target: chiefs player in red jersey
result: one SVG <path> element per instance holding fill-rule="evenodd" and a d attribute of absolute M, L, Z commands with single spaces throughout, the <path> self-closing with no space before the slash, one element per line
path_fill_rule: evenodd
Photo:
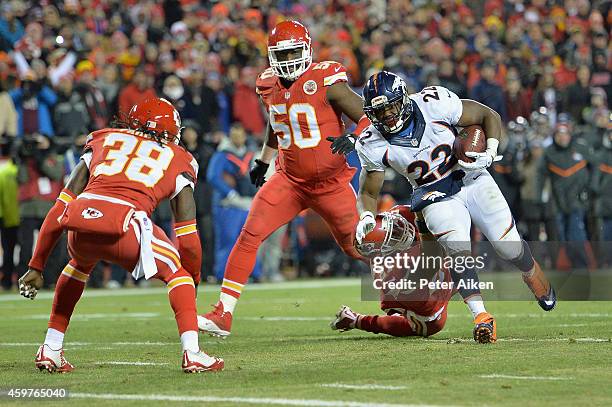
<path fill-rule="evenodd" d="M 413 269 L 403 269 L 393 268 L 382 272 L 373 268 L 373 274 L 381 291 L 381 309 L 387 315 L 363 315 L 355 312 L 345 305 L 341 306 L 334 321 L 330 324 L 332 329 L 343 331 L 354 329 L 375 333 L 383 333 L 394 336 L 430 336 L 442 330 L 446 321 L 448 303 L 455 291 L 451 272 L 443 266 L 439 268 L 440 262 L 422 262 L 416 266 L 412 263 Z M 415 232 L 415 214 L 406 206 L 396 206 L 388 212 L 378 215 L 375 228 L 367 234 L 362 242 L 357 248 L 364 256 L 371 258 L 376 257 L 392 256 L 396 253 L 406 254 L 408 258 L 442 258 L 444 254 L 442 248 L 428 232 L 422 230 L 420 235 Z M 474 315 L 473 339 L 480 343 L 493 343 L 497 340 L 495 319 L 486 311 Z M 414 281 L 414 289 L 398 289 L 394 286 L 382 284 Z M 423 243 L 412 244 L 416 237 L 423 239 Z M 425 281 L 432 285 L 421 285 Z"/>
<path fill-rule="evenodd" d="M 328 61 L 316 63 L 312 62 L 311 38 L 307 29 L 297 21 L 286 21 L 278 24 L 269 34 L 268 49 L 270 68 L 261 73 L 256 82 L 256 89 L 269 113 L 269 124 L 267 129 L 265 145 L 250 174 L 254 184 L 262 187 L 254 198 L 248 218 L 227 262 L 219 301 L 212 312 L 198 318 L 201 331 L 224 337 L 230 334 L 232 316 L 236 304 L 253 268 L 259 246 L 272 232 L 290 221 L 304 209 L 310 208 L 320 214 L 329 226 L 334 237 L 344 252 L 353 257 L 360 258 L 353 246 L 353 229 L 358 220 L 355 193 L 350 184 L 355 170 L 349 167 L 343 154 L 332 154 L 353 149 L 355 136 L 344 134 L 343 113 L 358 124 L 357 134 L 370 123 L 364 114 L 362 99 L 349 88 L 346 68 L 338 62 Z M 264 176 L 277 150 L 276 172 L 267 182 Z"/>
<path fill-rule="evenodd" d="M 201 248 L 196 228 L 193 189 L 198 167 L 190 153 L 178 145 L 181 127 L 179 114 L 167 100 L 154 97 L 134 106 L 129 113 L 124 128 L 110 128 L 97 131 L 89 135 L 81 160 L 72 173 L 69 181 L 44 221 L 28 271 L 19 281 L 20 291 L 23 296 L 33 299 L 43 283 L 42 272 L 49 255 L 63 231 L 68 229 L 68 248 L 71 259 L 58 279 L 46 337 L 36 356 L 36 367 L 53 372 L 70 372 L 74 367 L 64 358 L 63 339 L 75 306 L 81 296 L 90 273 L 97 262 L 101 260 L 116 263 L 133 272 L 134 277 L 156 278 L 166 283 L 170 302 L 175 314 L 183 350 L 182 369 L 186 372 L 222 370 L 224 361 L 199 350 L 196 305 L 196 287 L 200 278 Z M 151 222 L 150 215 L 160 201 L 170 197 L 176 224 L 178 251 L 162 230 Z"/>

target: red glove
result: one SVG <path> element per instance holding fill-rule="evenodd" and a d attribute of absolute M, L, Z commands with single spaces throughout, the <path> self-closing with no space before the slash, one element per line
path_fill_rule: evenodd
<path fill-rule="evenodd" d="M 200 283 L 200 273 L 202 258 L 202 249 L 195 219 L 190 221 L 177 222 L 175 225 L 175 232 L 178 243 L 178 248 L 181 259 L 181 262 L 186 271 L 192 276 L 196 285 Z"/>
<path fill-rule="evenodd" d="M 50 254 L 61 236 L 64 229 L 61 226 L 59 221 L 65 210 L 67 204 L 76 198 L 75 194 L 68 189 L 64 188 L 56 200 L 55 204 L 47 214 L 40 230 L 33 255 L 28 265 L 32 269 L 39 271 L 43 270 Z"/>

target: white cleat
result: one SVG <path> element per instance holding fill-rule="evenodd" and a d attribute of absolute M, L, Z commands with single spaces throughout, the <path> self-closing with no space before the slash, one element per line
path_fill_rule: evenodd
<path fill-rule="evenodd" d="M 63 349 L 55 350 L 52 349 L 47 345 L 40 346 L 36 355 L 35 362 L 36 367 L 40 370 L 45 370 L 51 373 L 67 373 L 73 371 L 75 367 L 65 359 Z"/>
<path fill-rule="evenodd" d="M 330 323 L 331 330 L 339 330 L 343 332 L 354 329 L 359 315 L 353 311 L 347 306 L 343 305 L 336 314 L 336 319 Z"/>
<path fill-rule="evenodd" d="M 210 356 L 201 351 L 195 352 L 185 350 L 183 353 L 182 364 L 182 368 L 185 373 L 195 373 L 217 371 L 223 370 L 224 366 L 224 360 L 216 357 Z"/>
<path fill-rule="evenodd" d="M 221 324 L 218 324 L 212 319 L 207 318 L 208 314 L 206 316 L 198 315 L 197 317 L 198 327 L 199 331 L 206 333 L 212 336 L 218 337 L 224 339 L 228 337 L 232 333 L 228 330 L 223 329 L 224 327 L 223 320 L 219 321 L 218 318 L 214 318 Z M 218 317 L 216 314 L 212 317 Z M 231 318 L 230 321 L 231 324 Z"/>

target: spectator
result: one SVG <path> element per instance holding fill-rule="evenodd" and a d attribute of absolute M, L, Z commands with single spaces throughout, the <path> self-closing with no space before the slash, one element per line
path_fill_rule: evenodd
<path fill-rule="evenodd" d="M 204 82 L 204 73 L 199 70 L 194 70 L 191 75 L 191 83 L 189 87 L 189 91 L 191 95 L 191 102 L 185 110 L 185 118 L 189 118 L 196 121 L 202 133 L 208 133 L 218 126 L 218 119 L 220 115 L 219 102 L 216 92 L 208 84 Z M 229 130 L 229 117 L 227 126 Z M 221 89 L 216 90 L 221 94 Z"/>
<path fill-rule="evenodd" d="M 21 22 L 16 17 L 13 11 L 11 3 L 2 4 L 0 22 L 0 50 L 7 51 L 11 50 L 24 34 L 24 28 Z"/>
<path fill-rule="evenodd" d="M 586 146 L 572 136 L 570 127 L 566 124 L 558 124 L 554 136 L 554 143 L 545 150 L 539 173 L 541 178 L 538 184 L 537 190 L 542 190 L 545 178 L 550 178 L 551 182 L 553 200 L 557 210 L 557 225 L 560 242 L 573 242 L 567 249 L 568 253 L 574 262 L 574 266 L 587 267 L 587 260 L 584 243 L 587 239 L 585 221 L 586 197 L 592 187 L 590 169 L 593 165 L 594 161 Z"/>
<path fill-rule="evenodd" d="M 108 107 L 109 114 L 108 118 L 112 118 L 112 114 L 117 112 L 117 99 L 120 87 L 120 81 L 118 69 L 117 65 L 109 64 L 104 67 L 100 76 L 96 80 L 96 85 L 100 90 Z"/>
<path fill-rule="evenodd" d="M 584 124 L 582 112 L 585 108 L 589 106 L 591 93 L 590 90 L 590 68 L 586 65 L 581 65 L 577 71 L 577 82 L 574 83 L 566 88 L 563 95 L 563 110 L 570 113 L 574 121 L 580 124 Z"/>
<path fill-rule="evenodd" d="M 237 124 L 231 127 L 229 138 L 224 139 L 211 159 L 207 174 L 207 181 L 213 189 L 213 206 L 212 210 L 214 222 L 215 236 L 215 263 L 214 268 L 217 281 L 222 281 L 228 256 L 241 231 L 248 214 L 252 199 L 255 193 L 255 187 L 251 184 L 248 172 L 254 155 L 246 150 L 246 133 L 243 127 Z M 259 279 L 261 269 L 258 261 L 251 277 Z"/>
<path fill-rule="evenodd" d="M 9 137 L 14 138 L 17 134 L 17 125 L 18 119 L 16 110 L 11 97 L 5 88 L 6 82 L 0 79 L 0 112 L 3 112 L 0 115 L 0 143 L 3 137 Z"/>
<path fill-rule="evenodd" d="M 601 229 L 600 239 L 606 242 L 612 242 L 612 131 L 608 129 L 606 133 L 603 137 L 602 147 L 598 153 L 596 174 L 595 191 L 597 198 L 598 215 L 601 217 Z M 604 247 L 601 252 L 603 256 L 603 262 L 612 267 L 612 252 L 609 247 Z"/>
<path fill-rule="evenodd" d="M 75 89 L 82 97 L 86 105 L 90 120 L 88 128 L 92 131 L 101 129 L 107 127 L 109 115 L 109 113 L 104 95 L 97 86 L 94 80 L 94 66 L 91 61 L 85 60 L 78 63 L 76 67 L 76 84 Z"/>
<path fill-rule="evenodd" d="M 17 167 L 11 159 L 4 157 L 2 152 L 0 152 L 0 232 L 1 244 L 3 255 L 2 260 L 2 271 L 3 275 L 1 283 L 3 289 L 10 290 L 12 286 L 12 282 L 15 272 L 14 255 L 17 239 L 20 220 L 18 201 Z M 2 147 L 6 147 L 5 143 Z"/>
<path fill-rule="evenodd" d="M 58 99 L 54 113 L 54 124 L 57 136 L 66 137 L 72 140 L 80 134 L 87 133 L 90 123 L 90 119 L 85 102 L 80 93 L 74 92 L 73 79 L 71 75 L 66 75 L 60 81 L 58 85 Z"/>
<path fill-rule="evenodd" d="M 471 94 L 471 98 L 484 104 L 491 108 L 500 114 L 503 120 L 507 122 L 507 116 L 503 92 L 502 88 L 495 82 L 496 70 L 495 64 L 487 61 L 482 64 L 480 71 L 481 78 L 472 89 Z"/>
<path fill-rule="evenodd" d="M 51 111 L 57 100 L 56 94 L 40 80 L 35 75 L 34 71 L 29 71 L 23 79 L 20 86 L 9 91 L 18 115 L 18 127 L 17 134 L 19 137 L 30 134 L 40 133 L 50 137 L 54 135 L 54 131 L 52 123 Z"/>
<path fill-rule="evenodd" d="M 260 107 L 260 103 L 257 94 L 253 92 L 257 75 L 257 72 L 252 68 L 243 68 L 240 79 L 236 85 L 233 100 L 233 116 L 244 128 L 248 132 L 254 135 L 261 137 L 265 128 L 265 122 Z"/>
<path fill-rule="evenodd" d="M 152 86 L 151 78 L 147 76 L 143 69 L 137 69 L 134 74 L 131 83 L 122 89 L 119 94 L 118 109 L 118 113 L 127 114 L 134 105 L 149 98 L 156 97 L 156 93 Z"/>
<path fill-rule="evenodd" d="M 514 120 L 519 116 L 526 118 L 529 117 L 531 110 L 531 104 L 528 93 L 523 89 L 519 78 L 514 75 L 508 75 L 506 85 L 506 89 L 504 93 L 506 113 L 506 117 L 503 119 L 510 121 Z"/>
<path fill-rule="evenodd" d="M 53 205 L 62 188 L 63 183 L 64 169 L 61 157 L 53 152 L 50 139 L 41 134 L 24 136 L 20 141 L 18 152 L 19 162 L 18 167 L 19 197 L 21 217 L 21 222 L 19 230 L 19 243 L 21 247 L 19 261 L 19 276 L 25 272 L 32 253 L 34 244 L 34 231 L 39 230 L 46 215 Z M 46 286 L 53 283 L 66 263 L 65 244 L 60 243 L 56 247 L 44 272 Z"/>

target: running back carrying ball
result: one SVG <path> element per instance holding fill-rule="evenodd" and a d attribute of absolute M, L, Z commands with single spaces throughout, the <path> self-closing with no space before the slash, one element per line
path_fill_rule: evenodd
<path fill-rule="evenodd" d="M 472 125 L 462 129 L 458 136 L 455 139 L 453 146 L 454 153 L 458 160 L 461 160 L 467 162 L 474 162 L 474 159 L 465 155 L 466 152 L 485 152 L 486 148 L 486 136 L 481 126 L 477 125 Z"/>

